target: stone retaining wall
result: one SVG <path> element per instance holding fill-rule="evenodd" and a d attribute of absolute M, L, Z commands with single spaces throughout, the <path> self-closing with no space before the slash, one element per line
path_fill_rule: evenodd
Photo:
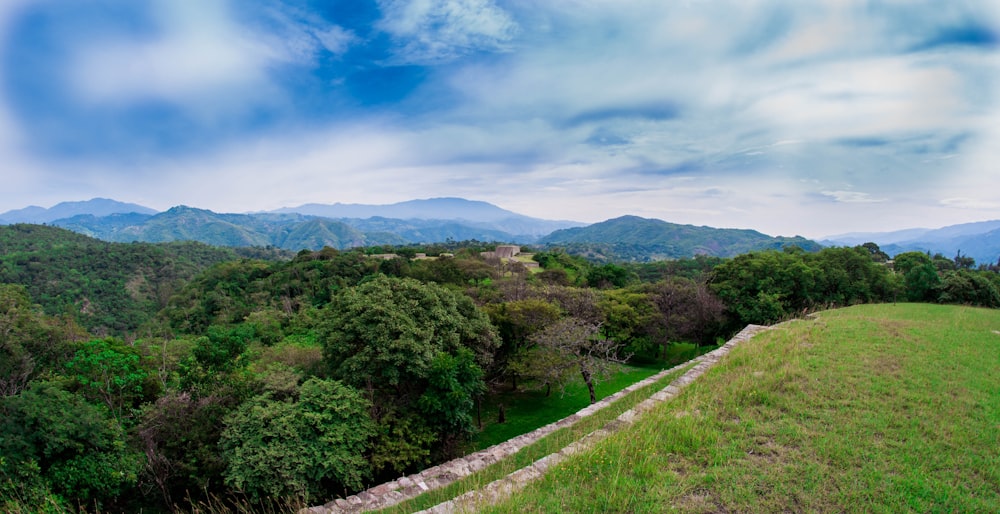
<path fill-rule="evenodd" d="M 561 420 L 472 454 L 372 488 L 344 499 L 338 499 L 321 506 L 302 509 L 301 514 L 333 514 L 362 512 L 391 506 L 430 490 L 439 488 L 482 469 L 513 454 L 556 430 L 570 426 L 610 405 L 622 397 L 634 391 L 653 384 L 667 375 L 693 362 L 696 365 L 663 389 L 624 413 L 604 427 L 565 448 L 486 486 L 482 490 L 472 491 L 423 512 L 444 513 L 473 511 L 478 503 L 493 501 L 522 487 L 529 481 L 541 476 L 548 467 L 556 464 L 569 455 L 588 447 L 617 429 L 632 424 L 641 413 L 671 398 L 717 362 L 736 345 L 768 327 L 749 325 L 719 348 L 673 368 L 665 370 L 625 388 Z"/>

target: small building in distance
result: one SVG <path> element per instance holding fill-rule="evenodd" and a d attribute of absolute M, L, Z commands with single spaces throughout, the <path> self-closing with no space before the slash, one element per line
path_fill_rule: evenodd
<path fill-rule="evenodd" d="M 514 245 L 498 245 L 494 251 L 490 252 L 482 252 L 482 256 L 487 258 L 494 257 L 504 260 L 512 259 L 520 253 L 520 246 Z"/>

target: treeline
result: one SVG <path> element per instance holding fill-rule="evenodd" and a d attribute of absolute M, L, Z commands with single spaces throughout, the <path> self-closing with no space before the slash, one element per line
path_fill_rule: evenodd
<path fill-rule="evenodd" d="M 768 324 L 814 310 L 860 303 L 904 301 L 963 304 L 994 308 L 1000 307 L 1000 270 L 995 266 L 983 266 L 976 270 L 974 259 L 957 255 L 953 259 L 916 252 L 901 253 L 892 260 L 872 242 L 852 248 L 827 248 L 815 253 L 807 253 L 793 248 L 783 251 L 748 253 L 723 262 L 714 268 L 709 279 L 710 288 L 726 305 L 729 318 L 738 325 L 748 323 Z"/>
<path fill-rule="evenodd" d="M 976 269 L 966 259 L 903 253 L 892 262 L 874 245 L 806 252 L 795 249 L 749 253 L 732 259 L 700 258 L 640 264 L 595 263 L 556 249 L 511 262 L 483 255 L 494 246 L 476 241 L 424 247 L 304 251 L 287 260 L 231 259 L 213 264 L 187 279 L 166 273 L 147 277 L 165 277 L 170 293 L 136 307 L 139 317 L 115 305 L 90 307 L 131 317 L 129 321 L 87 327 L 76 303 L 45 310 L 37 304 L 53 301 L 34 274 L 63 277 L 72 271 L 41 270 L 45 266 L 64 266 L 95 282 L 104 255 L 112 259 L 125 248 L 144 248 L 129 260 L 153 259 L 162 246 L 96 245 L 100 252 L 82 253 L 92 263 L 70 264 L 58 244 L 13 248 L 2 256 L 24 284 L 0 285 L 0 506 L 5 510 L 186 510 L 206 500 L 259 506 L 279 499 L 283 507 L 322 503 L 460 454 L 478 429 L 477 405 L 500 391 L 530 388 L 550 392 L 578 380 L 590 388 L 622 360 L 668 361 L 688 358 L 750 323 L 770 323 L 832 306 L 901 300 L 957 302 L 997 307 L 1000 284 L 996 270 Z M 109 327 L 123 327 L 114 338 L 98 334 Z M 192 267 L 208 264 L 189 256 Z"/>

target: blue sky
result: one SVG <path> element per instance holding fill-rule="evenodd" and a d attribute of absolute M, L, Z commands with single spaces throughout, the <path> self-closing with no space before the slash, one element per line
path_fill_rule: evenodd
<path fill-rule="evenodd" d="M 309 203 L 387 203 L 446 195 L 484 201 L 531 216 L 592 222 L 629 214 L 699 225 L 756 229 L 769 234 L 816 237 L 845 232 L 927 227 L 1000 218 L 1000 9 L 994 1 L 894 1 L 524 0 L 301 1 L 209 0 L 4 0 L 0 5 L 0 211 L 101 196 L 163 209 L 182 204 L 226 212 L 260 211 Z"/>

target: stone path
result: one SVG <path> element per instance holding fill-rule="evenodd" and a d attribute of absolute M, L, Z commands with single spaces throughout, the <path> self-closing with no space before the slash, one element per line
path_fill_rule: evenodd
<path fill-rule="evenodd" d="M 543 457 L 531 465 L 516 471 L 504 478 L 493 482 L 479 490 L 472 491 L 422 512 L 435 513 L 470 512 L 478 505 L 495 501 L 524 486 L 528 481 L 538 478 L 550 467 L 561 461 L 567 456 L 586 448 L 622 427 L 632 424 L 639 415 L 659 403 L 670 399 L 717 362 L 735 346 L 769 327 L 749 325 L 720 348 L 685 363 L 642 380 L 563 419 L 512 439 L 472 454 L 372 488 L 344 499 L 338 499 L 324 505 L 303 509 L 300 514 L 333 514 L 362 512 L 391 506 L 428 491 L 442 487 L 482 469 L 511 455 L 555 431 L 569 426 L 607 407 L 622 397 L 634 391 L 653 384 L 665 376 L 693 362 L 693 367 L 662 390 L 622 414 L 603 428 L 591 433 L 556 453 Z"/>

